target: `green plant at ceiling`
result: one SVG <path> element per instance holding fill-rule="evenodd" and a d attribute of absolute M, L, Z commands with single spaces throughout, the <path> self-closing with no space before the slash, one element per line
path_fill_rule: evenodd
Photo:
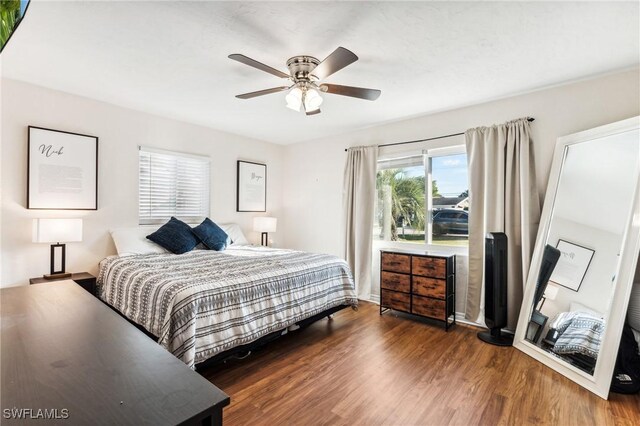
<path fill-rule="evenodd" d="M 2 50 L 21 19 L 26 7 L 27 2 L 22 2 L 19 0 L 0 0 L 0 50 Z"/>

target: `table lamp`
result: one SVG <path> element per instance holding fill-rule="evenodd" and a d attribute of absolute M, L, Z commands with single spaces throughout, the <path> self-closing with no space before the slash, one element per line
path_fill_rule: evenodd
<path fill-rule="evenodd" d="M 552 301 L 556 299 L 559 289 L 559 287 L 550 283 L 548 283 L 546 288 L 544 292 L 541 305 L 539 310 L 541 310 L 546 300 L 550 300 Z"/>
<path fill-rule="evenodd" d="M 42 276 L 46 279 L 57 279 L 70 277 L 71 273 L 65 273 L 66 251 L 66 245 L 63 243 L 72 242 L 78 242 L 82 241 L 82 219 L 33 219 L 33 242 L 40 243 L 51 243 L 50 262 L 50 274 Z"/>
<path fill-rule="evenodd" d="M 268 232 L 276 232 L 277 222 L 277 218 L 271 217 L 254 217 L 254 231 L 261 232 L 261 245 L 268 246 Z"/>

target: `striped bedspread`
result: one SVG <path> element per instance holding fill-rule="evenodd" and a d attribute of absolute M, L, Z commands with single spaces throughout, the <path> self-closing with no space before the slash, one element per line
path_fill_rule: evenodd
<path fill-rule="evenodd" d="M 224 251 L 196 250 L 182 255 L 154 254 L 119 257 L 111 256 L 101 262 L 98 280 L 98 294 L 106 302 L 159 338 L 159 343 L 192 368 L 197 364 L 222 351 L 251 342 L 271 332 L 288 327 L 303 319 L 339 305 L 358 306 L 352 276 L 346 262 L 334 256 L 287 250 L 245 246 L 231 247 Z"/>
<path fill-rule="evenodd" d="M 560 354 L 581 354 L 592 358 L 597 359 L 600 350 L 601 340 L 605 327 L 605 323 L 603 319 L 586 312 L 575 311 L 577 312 L 563 312 L 559 314 L 553 322 L 553 326 L 560 334 L 553 347 L 554 352 Z"/>

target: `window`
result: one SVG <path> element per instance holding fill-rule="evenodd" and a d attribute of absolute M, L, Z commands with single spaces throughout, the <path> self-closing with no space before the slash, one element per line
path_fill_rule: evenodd
<path fill-rule="evenodd" d="M 377 186 L 377 198 L 373 233 L 374 239 L 388 241 L 397 241 L 409 243 L 460 246 L 468 246 L 468 211 L 469 205 L 467 160 L 464 146 L 427 150 L 423 154 L 382 160 L 378 161 Z"/>
<path fill-rule="evenodd" d="M 165 223 L 172 215 L 182 220 L 193 223 L 203 219 L 209 215 L 209 203 L 210 168 L 209 157 L 192 155 L 160 150 L 144 147 L 139 147 L 139 224 L 152 224 Z"/>
<path fill-rule="evenodd" d="M 14 0 L 15 1 L 2 1 L 0 17 L 0 28 L 2 29 L 0 32 L 0 52 L 6 46 L 13 33 L 21 22 L 26 12 L 30 0 L 22 0 L 18 1 Z"/>

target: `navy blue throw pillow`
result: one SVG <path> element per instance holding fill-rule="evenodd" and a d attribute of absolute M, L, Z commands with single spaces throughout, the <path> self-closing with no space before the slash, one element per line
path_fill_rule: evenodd
<path fill-rule="evenodd" d="M 209 249 L 220 251 L 224 250 L 227 246 L 228 236 L 226 232 L 216 224 L 208 218 L 204 218 L 206 219 L 199 225 L 191 229 L 198 239 Z"/>
<path fill-rule="evenodd" d="M 153 233 L 145 237 L 175 254 L 182 254 L 193 250 L 199 242 L 195 235 L 191 231 L 191 227 L 187 224 L 173 217 L 169 221 Z"/>

